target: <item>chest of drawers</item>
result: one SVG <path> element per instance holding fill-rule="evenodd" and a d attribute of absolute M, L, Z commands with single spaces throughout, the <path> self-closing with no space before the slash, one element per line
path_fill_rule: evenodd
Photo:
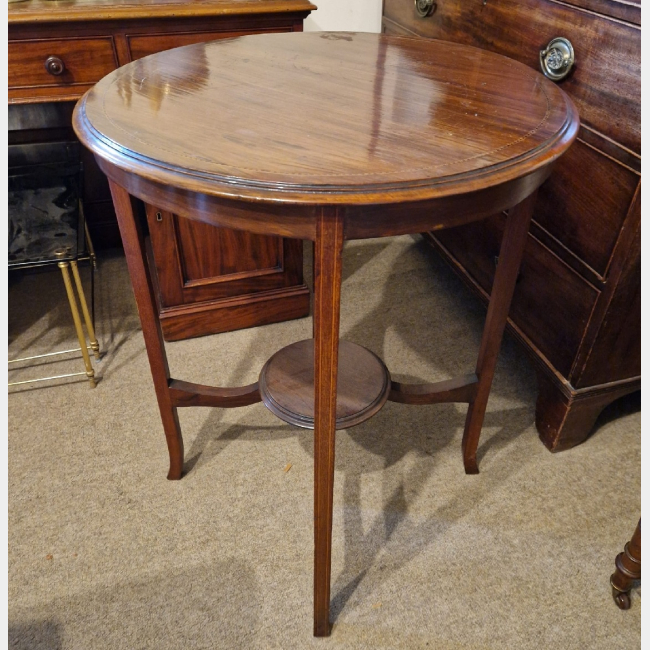
<path fill-rule="evenodd" d="M 539 382 L 536 423 L 541 439 L 552 452 L 569 448 L 587 438 L 601 410 L 615 399 L 640 388 L 640 3 L 636 0 L 621 2 L 614 0 L 440 0 L 435 3 L 419 2 L 427 16 L 421 16 L 412 0 L 384 0 L 383 25 L 385 32 L 460 42 L 495 51 L 540 70 L 540 53 L 553 38 L 564 37 L 573 45 L 575 62 L 567 77 L 557 82 L 575 101 L 582 123 L 578 141 L 559 163 L 550 179 L 540 190 L 523 265 L 511 309 L 509 327 L 535 360 Z M 426 235 L 432 244 L 478 295 L 486 299 L 492 287 L 504 217 L 496 214 L 486 222 Z"/>
<path fill-rule="evenodd" d="M 70 116 L 75 102 L 101 78 L 123 64 L 157 52 L 189 44 L 254 33 L 301 31 L 304 18 L 316 7 L 306 0 L 209 0 L 184 2 L 177 0 L 87 0 L 75 3 L 61 3 L 44 0 L 29 0 L 9 4 L 8 88 L 9 106 L 57 104 L 57 115 Z M 302 279 L 302 242 L 280 237 L 262 237 L 180 220 L 173 215 L 146 205 L 151 247 L 150 261 L 157 288 L 162 327 L 167 341 L 306 316 L 309 311 L 309 292 Z M 84 150 L 84 206 L 91 234 L 98 249 L 121 244 L 107 182 L 91 155 Z"/>

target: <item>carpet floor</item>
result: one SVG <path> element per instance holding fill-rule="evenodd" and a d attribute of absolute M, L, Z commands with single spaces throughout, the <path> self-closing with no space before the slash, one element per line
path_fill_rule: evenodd
<path fill-rule="evenodd" d="M 168 458 L 137 314 L 123 256 L 118 250 L 100 253 L 96 284 L 97 331 L 104 356 L 95 366 L 100 380 L 95 390 L 80 378 L 12 387 L 8 399 L 8 605 L 9 647 L 24 650 L 213 649 L 519 649 L 606 650 L 641 646 L 640 586 L 632 591 L 632 609 L 621 612 L 612 600 L 609 584 L 615 557 L 631 537 L 641 512 L 640 396 L 635 394 L 607 407 L 586 443 L 559 454 L 550 454 L 537 437 L 534 422 L 536 376 L 530 360 L 510 336 L 504 338 L 479 448 L 480 475 L 464 475 L 460 448 L 466 404 L 407 406 L 389 402 L 373 419 L 337 434 L 332 565 L 331 638 L 312 638 L 313 433 L 282 423 L 261 404 L 235 409 L 181 409 L 186 474 L 181 481 L 166 481 Z M 398 381 L 434 381 L 473 371 L 486 309 L 418 236 L 353 242 L 345 247 L 341 335 L 378 353 Z M 213 385 L 241 385 L 255 381 L 265 359 L 285 345 L 311 336 L 311 318 L 167 344 L 172 376 Z M 9 278 L 9 358 L 74 346 L 73 328 L 58 270 Z M 11 371 L 11 380 L 83 370 L 79 358 Z"/>

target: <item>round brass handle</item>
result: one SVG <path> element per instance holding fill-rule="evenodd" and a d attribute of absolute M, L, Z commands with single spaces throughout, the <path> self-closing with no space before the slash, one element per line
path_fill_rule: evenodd
<path fill-rule="evenodd" d="M 540 64 L 543 74 L 552 80 L 558 81 L 566 77 L 569 73 L 574 63 L 575 59 L 573 46 L 568 39 L 561 37 L 551 39 L 546 48 L 540 51 Z"/>
<path fill-rule="evenodd" d="M 436 5 L 434 0 L 415 0 L 415 6 L 417 14 L 421 17 L 426 17 L 430 15 L 435 11 Z"/>
<path fill-rule="evenodd" d="M 45 68 L 48 73 L 52 75 L 57 76 L 61 75 L 65 70 L 65 64 L 61 58 L 55 56 L 51 56 L 46 59 L 45 64 Z"/>

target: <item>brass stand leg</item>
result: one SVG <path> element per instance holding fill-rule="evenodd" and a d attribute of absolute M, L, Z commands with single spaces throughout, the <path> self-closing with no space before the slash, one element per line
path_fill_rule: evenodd
<path fill-rule="evenodd" d="M 70 263 L 78 294 L 81 307 L 89 337 L 91 350 L 93 350 L 94 356 L 98 359 L 100 358 L 99 345 L 95 333 L 92 320 L 88 308 L 83 288 L 80 277 L 76 260 L 70 261 Z"/>
<path fill-rule="evenodd" d="M 84 220 L 84 228 L 90 262 L 91 286 L 91 294 L 90 301 L 92 310 L 91 315 L 91 320 L 94 326 L 95 320 L 95 291 L 94 274 L 97 267 L 97 260 L 93 244 L 88 227 L 87 222 Z"/>
<path fill-rule="evenodd" d="M 96 256 L 93 244 L 90 235 L 86 221 L 84 221 L 84 228 L 85 236 L 88 248 L 88 252 L 91 264 L 93 268 L 96 267 Z"/>
<path fill-rule="evenodd" d="M 81 351 L 86 371 L 86 375 L 89 380 L 91 388 L 96 387 L 96 382 L 94 372 L 88 352 L 87 345 L 73 289 L 69 271 L 70 262 L 62 261 L 57 264 L 61 269 L 66 290 Z"/>
<path fill-rule="evenodd" d="M 640 519 L 632 538 L 624 547 L 624 552 L 619 554 L 616 558 L 615 563 L 616 569 L 610 579 L 613 597 L 617 605 L 621 609 L 626 610 L 630 608 L 630 600 L 629 593 L 632 587 L 633 582 L 641 578 L 641 522 Z"/>
<path fill-rule="evenodd" d="M 318 216 L 314 261 L 314 353 L 315 373 L 314 442 L 314 511 L 315 533 L 314 576 L 314 635 L 321 637 L 330 635 L 329 611 L 330 603 L 331 550 L 335 443 L 337 382 L 339 337 L 340 295 L 342 273 L 343 215 L 339 209 L 323 209 Z"/>
<path fill-rule="evenodd" d="M 144 235 L 132 202 L 132 198 L 126 190 L 109 180 L 112 197 L 117 216 L 130 276 L 139 314 L 153 381 L 170 457 L 170 466 L 167 478 L 171 480 L 178 480 L 182 476 L 184 453 L 183 441 L 176 407 L 172 403 L 169 387 L 170 375 L 150 271 L 146 261 L 146 251 Z"/>
<path fill-rule="evenodd" d="M 462 444 L 465 473 L 470 474 L 478 473 L 476 453 L 497 359 L 518 274 L 525 246 L 534 204 L 537 192 L 534 193 L 510 211 L 503 236 L 498 264 L 492 290 L 476 368 L 478 384 L 474 398 L 470 402 L 467 414 Z"/>

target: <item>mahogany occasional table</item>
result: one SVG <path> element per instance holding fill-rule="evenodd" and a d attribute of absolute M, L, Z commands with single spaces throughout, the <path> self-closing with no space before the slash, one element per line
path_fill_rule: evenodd
<path fill-rule="evenodd" d="M 78 102 L 73 128 L 109 178 L 170 455 L 170 480 L 182 477 L 183 446 L 176 408 L 184 406 L 238 407 L 261 401 L 282 420 L 314 429 L 315 509 L 314 635 L 329 635 L 330 569 L 335 430 L 359 423 L 374 415 L 387 400 L 411 404 L 465 402 L 469 404 L 462 447 L 466 473 L 477 473 L 476 451 L 499 348 L 525 242 L 536 190 L 577 135 L 579 120 L 572 102 L 550 81 L 528 67 L 498 55 L 447 42 L 353 33 L 297 33 L 247 36 L 170 50 L 131 63 L 106 76 Z M 275 354 L 262 369 L 258 383 L 240 388 L 215 388 L 170 377 L 156 306 L 155 291 L 146 261 L 147 235 L 142 202 L 182 217 L 254 233 L 307 239 L 314 241 L 314 339 L 295 343 Z M 394 382 L 382 361 L 365 348 L 338 339 L 343 241 L 416 233 L 469 223 L 501 211 L 509 212 L 475 373 L 433 384 L 407 385 Z"/>

